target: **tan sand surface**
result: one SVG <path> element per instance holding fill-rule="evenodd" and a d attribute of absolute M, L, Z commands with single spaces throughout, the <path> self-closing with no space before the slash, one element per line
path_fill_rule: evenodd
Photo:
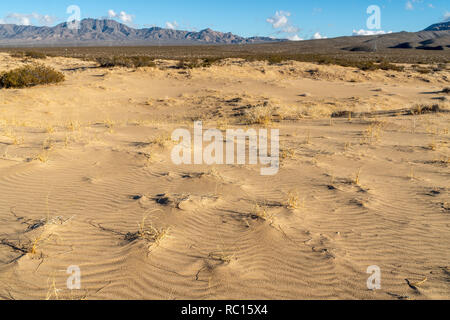
<path fill-rule="evenodd" d="M 0 91 L 0 299 L 450 299 L 450 113 L 331 118 L 332 113 L 340 111 L 371 112 L 438 104 L 442 110 L 449 110 L 448 94 L 438 92 L 449 85 L 450 72 L 446 70 L 424 75 L 411 71 L 361 71 L 356 69 L 296 62 L 272 65 L 262 62 L 226 61 L 208 68 L 181 70 L 172 68 L 177 62 L 158 60 L 158 67 L 134 70 L 122 68 L 100 69 L 93 62 L 53 57 L 41 62 L 64 72 L 67 80 L 61 84 Z M 202 120 L 205 128 L 257 128 L 261 126 L 280 129 L 281 168 L 275 176 L 262 176 L 257 165 L 174 165 L 171 159 L 171 132 L 178 128 L 193 129 L 193 120 Z M 366 269 L 374 264 L 381 269 L 381 290 L 368 290 Z M 69 290 L 66 285 L 68 267 L 74 265 L 81 269 L 81 290 Z M 0 72 L 22 65 L 21 60 L 2 53 L 0 57 Z M 266 112 L 270 118 L 266 123 L 242 125 L 250 118 Z"/>

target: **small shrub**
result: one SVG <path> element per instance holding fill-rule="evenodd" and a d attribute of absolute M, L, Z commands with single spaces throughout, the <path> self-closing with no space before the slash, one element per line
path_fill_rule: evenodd
<path fill-rule="evenodd" d="M 417 67 L 416 69 L 415 67 L 415 71 L 421 74 L 428 74 L 432 73 L 433 70 L 432 70 L 428 68 L 421 67 Z"/>
<path fill-rule="evenodd" d="M 179 61 L 176 66 L 177 69 L 182 69 L 187 70 L 185 69 L 204 68 L 210 67 L 214 64 L 221 61 L 222 59 L 223 58 L 215 57 L 211 57 L 213 58 L 196 59 L 192 59 L 188 60 L 184 59 L 179 60 Z"/>
<path fill-rule="evenodd" d="M 378 67 L 383 70 L 387 70 L 400 71 L 398 72 L 404 71 L 404 67 L 402 66 L 398 66 L 394 64 L 382 61 L 378 66 Z"/>
<path fill-rule="evenodd" d="M 267 58 L 267 60 L 269 64 L 270 65 L 274 65 L 279 64 L 286 60 L 286 59 L 281 56 L 276 55 L 272 55 Z"/>
<path fill-rule="evenodd" d="M 10 54 L 11 57 L 16 58 L 23 58 L 25 57 L 25 53 L 23 52 L 14 52 Z"/>
<path fill-rule="evenodd" d="M 24 54 L 24 56 L 29 58 L 36 59 L 46 59 L 47 55 L 41 52 L 31 51 L 26 51 Z"/>
<path fill-rule="evenodd" d="M 64 81 L 65 78 L 63 74 L 57 71 L 52 68 L 38 64 L 33 65 L 28 65 L 0 74 L 0 88 L 21 88 L 34 86 L 44 84 L 58 83 Z"/>
<path fill-rule="evenodd" d="M 11 57 L 18 58 L 22 58 L 41 59 L 46 59 L 47 55 L 45 53 L 34 51 L 24 51 L 26 52 L 21 51 L 17 51 L 10 54 Z"/>
<path fill-rule="evenodd" d="M 218 63 L 222 61 L 222 58 L 218 57 L 210 57 L 203 59 L 202 67 L 209 67 L 216 63 Z"/>
<path fill-rule="evenodd" d="M 183 60 L 179 60 L 176 66 L 177 69 L 184 69 L 182 70 L 192 69 L 200 67 L 200 65 L 197 60 L 189 60 L 181 59 Z"/>
<path fill-rule="evenodd" d="M 447 70 L 447 68 L 446 64 L 442 63 L 440 63 L 435 67 L 434 66 L 433 71 L 436 72 L 443 71 Z"/>
<path fill-rule="evenodd" d="M 119 67 L 135 68 L 144 67 L 155 67 L 156 65 L 153 59 L 149 57 L 143 56 L 125 57 L 119 56 L 115 56 L 111 57 L 101 57 L 96 59 L 102 68 Z"/>

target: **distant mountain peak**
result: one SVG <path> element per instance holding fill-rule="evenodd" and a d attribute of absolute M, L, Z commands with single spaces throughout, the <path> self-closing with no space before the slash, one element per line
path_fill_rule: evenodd
<path fill-rule="evenodd" d="M 450 21 L 446 21 L 448 22 L 443 22 L 434 24 L 425 29 L 424 31 L 445 31 L 450 30 Z"/>

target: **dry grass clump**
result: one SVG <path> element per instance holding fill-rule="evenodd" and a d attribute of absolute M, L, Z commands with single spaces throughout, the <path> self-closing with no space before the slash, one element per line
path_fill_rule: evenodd
<path fill-rule="evenodd" d="M 270 55 L 264 54 L 260 54 L 262 55 L 251 55 L 242 57 L 247 61 L 249 62 L 260 61 L 265 61 L 270 65 L 275 65 L 283 63 L 291 60 L 300 61 L 298 56 L 293 55 L 279 54 L 268 54 Z"/>
<path fill-rule="evenodd" d="M 359 168 L 355 175 L 355 177 L 352 182 L 356 185 L 359 186 L 360 184 L 360 177 L 362 169 L 360 168 Z"/>
<path fill-rule="evenodd" d="M 129 232 L 125 235 L 125 240 L 131 242 L 141 239 L 145 240 L 152 244 L 152 245 L 159 246 L 162 241 L 167 237 L 169 232 L 169 228 L 156 228 L 151 224 L 146 226 L 146 221 L 148 214 L 158 210 L 154 210 L 145 215 L 144 213 L 142 220 L 138 225 L 139 226 L 139 230 L 133 233 Z"/>
<path fill-rule="evenodd" d="M 300 200 L 298 192 L 294 191 L 290 191 L 288 194 L 288 197 L 286 205 L 288 209 L 299 209 L 303 207 L 304 207 L 304 200 Z"/>
<path fill-rule="evenodd" d="M 429 74 L 433 72 L 433 70 L 429 68 L 417 65 L 418 64 L 413 64 L 415 65 L 412 65 L 413 70 L 421 74 Z"/>
<path fill-rule="evenodd" d="M 143 239 L 157 246 L 159 246 L 162 240 L 167 237 L 169 230 L 170 229 L 162 228 L 156 228 L 151 225 L 149 226 L 143 227 L 138 231 L 134 233 L 130 233 L 130 232 L 125 235 L 125 240 L 132 242 L 139 239 Z"/>
<path fill-rule="evenodd" d="M 290 159 L 294 159 L 296 154 L 296 153 L 295 149 L 291 148 L 288 148 L 284 149 L 284 148 L 280 150 L 280 156 L 282 160 Z"/>
<path fill-rule="evenodd" d="M 282 55 L 258 55 L 254 56 L 248 56 L 244 58 L 245 60 L 250 62 L 257 61 L 265 61 L 270 65 L 275 65 L 280 64 L 289 60 L 295 60 L 295 59 Z"/>
<path fill-rule="evenodd" d="M 28 87 L 45 84 L 58 83 L 64 81 L 65 79 L 64 75 L 60 72 L 50 67 L 44 65 L 38 64 L 34 64 L 32 65 L 28 65 L 0 74 L 0 88 L 21 88 Z"/>
<path fill-rule="evenodd" d="M 171 136 L 165 134 L 161 134 L 154 137 L 148 139 L 148 143 L 152 145 L 156 145 L 160 147 L 160 148 L 164 148 L 169 145 L 172 141 Z"/>
<path fill-rule="evenodd" d="M 128 57 L 122 56 L 113 56 L 109 57 L 100 57 L 96 59 L 102 68 L 119 67 L 135 68 L 144 67 L 155 67 L 156 65 L 153 58 L 145 56 L 132 56 Z"/>
<path fill-rule="evenodd" d="M 363 134 L 363 138 L 361 142 L 361 144 L 372 144 L 380 141 L 380 138 L 382 133 L 383 127 L 383 123 L 374 121 L 376 122 L 372 122 L 364 132 Z"/>
<path fill-rule="evenodd" d="M 419 115 L 423 114 L 430 113 L 438 112 L 441 108 L 442 107 L 438 104 L 429 105 L 427 104 L 418 104 L 414 105 L 411 111 L 411 114 L 415 115 Z"/>
<path fill-rule="evenodd" d="M 243 116 L 243 122 L 248 125 L 256 124 L 266 126 L 271 124 L 275 115 L 275 113 L 276 109 L 274 107 L 266 106 L 257 106 L 250 109 L 246 110 Z"/>
<path fill-rule="evenodd" d="M 267 209 L 267 206 L 258 204 L 259 203 L 255 203 L 255 204 L 250 215 L 253 219 L 257 219 L 268 222 L 270 224 L 274 223 L 273 222 L 273 214 L 269 213 Z"/>
<path fill-rule="evenodd" d="M 211 58 L 197 59 L 188 59 L 190 60 L 183 59 L 179 60 L 179 61 L 176 66 L 177 69 L 182 69 L 186 70 L 187 69 L 202 68 L 206 68 L 211 66 L 216 63 L 220 62 L 223 59 L 219 57 L 209 57 Z"/>

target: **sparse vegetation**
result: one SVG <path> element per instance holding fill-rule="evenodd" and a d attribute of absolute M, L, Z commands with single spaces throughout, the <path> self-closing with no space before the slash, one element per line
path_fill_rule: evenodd
<path fill-rule="evenodd" d="M 381 122 L 373 121 L 364 132 L 363 134 L 363 138 L 361 142 L 361 144 L 372 144 L 380 141 L 383 125 Z"/>
<path fill-rule="evenodd" d="M 23 51 L 19 51 L 11 53 L 11 56 L 17 58 L 22 58 L 41 59 L 46 59 L 47 57 L 47 55 L 45 53 L 36 51 L 29 51 L 21 52 Z"/>
<path fill-rule="evenodd" d="M 348 65 L 366 62 L 371 62 L 375 64 L 382 64 L 384 60 L 386 63 L 395 64 L 401 63 L 410 64 L 433 65 L 442 68 L 449 63 L 448 55 L 445 50 L 429 50 L 425 52 L 421 50 L 388 50 L 380 49 L 375 52 L 351 51 L 343 52 L 341 47 L 309 47 L 290 42 L 258 45 L 260 44 L 246 46 L 238 45 L 228 45 L 225 51 L 223 46 L 212 45 L 192 46 L 138 46 L 108 47 L 73 47 L 69 48 L 59 47 L 40 48 L 35 50 L 50 56 L 58 56 L 95 60 L 101 57 L 109 57 L 118 56 L 125 57 L 144 56 L 153 59 L 180 60 L 204 59 L 211 60 L 230 58 L 240 58 L 252 61 L 258 60 L 276 64 L 290 60 L 328 64 Z M 15 53 L 22 50 L 4 48 L 3 52 Z"/>
<path fill-rule="evenodd" d="M 44 53 L 35 51 L 26 51 L 24 54 L 25 57 L 35 59 L 46 59 L 47 57 L 48 56 Z"/>
<path fill-rule="evenodd" d="M 429 74 L 433 72 L 433 70 L 429 68 L 420 66 L 413 66 L 414 71 L 415 71 L 421 74 Z"/>
<path fill-rule="evenodd" d="M 211 58 L 197 59 L 180 59 L 175 68 L 187 70 L 186 69 L 202 68 L 206 68 L 211 66 L 216 63 L 221 61 L 223 59 L 216 57 L 209 57 Z"/>
<path fill-rule="evenodd" d="M 382 60 L 374 61 L 368 60 L 357 60 L 339 57 L 339 58 L 331 56 L 314 54 L 299 54 L 295 55 L 285 54 L 281 54 L 277 55 L 253 55 L 244 57 L 245 60 L 250 61 L 267 61 L 269 65 L 275 65 L 290 61 L 308 62 L 317 63 L 323 65 L 338 65 L 344 67 L 352 67 L 360 69 L 364 71 L 386 70 L 399 71 L 403 71 L 404 67 Z"/>
<path fill-rule="evenodd" d="M 166 135 L 163 134 L 159 135 L 149 139 L 148 142 L 148 143 L 152 145 L 156 145 L 162 148 L 164 148 L 169 144 L 170 144 L 172 140 L 170 135 Z"/>
<path fill-rule="evenodd" d="M 387 70 L 399 71 L 403 71 L 404 67 L 400 66 L 384 61 L 377 63 L 370 61 L 356 61 L 348 59 L 327 57 L 317 57 L 315 62 L 326 65 L 338 65 L 344 67 L 352 67 L 357 68 L 364 71 Z"/>
<path fill-rule="evenodd" d="M 62 82 L 65 78 L 63 74 L 50 67 L 44 65 L 38 64 L 33 65 L 28 65 L 0 74 L 0 88 L 19 88 L 30 87 L 38 85 L 56 83 Z"/>
<path fill-rule="evenodd" d="M 123 67 L 129 68 L 150 67 L 155 67 L 156 65 L 153 59 L 149 57 L 145 56 L 113 56 L 111 57 L 100 57 L 96 59 L 96 60 L 102 68 Z"/>

